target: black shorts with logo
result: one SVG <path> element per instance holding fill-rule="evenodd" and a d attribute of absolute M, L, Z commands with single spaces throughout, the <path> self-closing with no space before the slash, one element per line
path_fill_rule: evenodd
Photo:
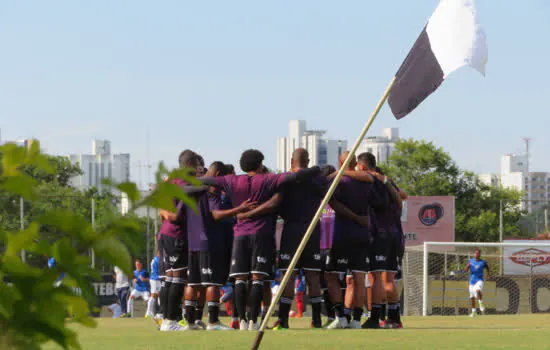
<path fill-rule="evenodd" d="M 275 272 L 275 261 L 276 249 L 274 236 L 270 235 L 264 235 L 260 236 L 254 235 L 234 237 L 230 271 L 230 276 L 234 276 L 246 274 L 257 274 L 267 276 Z"/>
<path fill-rule="evenodd" d="M 327 273 L 327 261 L 330 254 L 330 250 L 322 250 L 321 253 L 321 257 L 323 268 L 322 266 L 321 279 L 321 288 L 324 292 L 324 290 L 328 290 L 328 287 L 325 276 L 325 273 Z M 347 272 L 339 272 L 338 275 L 340 286 L 342 290 L 346 290 L 347 287 L 346 282 L 346 278 Z"/>
<path fill-rule="evenodd" d="M 305 233 L 309 225 L 306 223 L 285 223 L 281 238 L 281 244 L 279 254 L 279 261 L 278 266 L 281 271 L 286 271 L 298 248 L 303 238 L 303 233 Z M 307 243 L 294 270 L 298 270 L 301 269 L 311 271 L 321 271 L 323 267 L 323 262 L 321 258 L 320 243 L 320 227 L 317 226 Z M 302 232 L 302 234 L 297 234 L 297 232 Z M 289 228 L 290 224 L 294 227 Z"/>
<path fill-rule="evenodd" d="M 188 263 L 188 249 L 187 240 L 183 240 L 178 238 L 162 235 L 159 242 L 159 247 L 162 247 L 163 253 L 160 254 L 164 257 L 163 258 L 165 272 L 174 271 L 179 271 L 187 269 Z"/>
<path fill-rule="evenodd" d="M 355 243 L 341 242 L 334 242 L 331 250 L 326 262 L 326 271 L 329 272 L 345 273 L 354 272 L 368 272 L 369 266 L 368 260 L 369 256 L 369 244 L 364 242 L 353 242 Z"/>
<path fill-rule="evenodd" d="M 222 286 L 226 284 L 228 276 L 228 268 L 224 254 L 215 252 L 203 251 L 190 251 L 189 256 L 188 281 L 188 285 L 193 286 L 193 285 L 218 286 Z"/>
<path fill-rule="evenodd" d="M 392 233 L 378 232 L 374 237 L 371 253 L 369 257 L 370 263 L 370 268 L 369 272 L 398 272 L 398 258 L 398 240 L 401 239 L 398 234 Z"/>

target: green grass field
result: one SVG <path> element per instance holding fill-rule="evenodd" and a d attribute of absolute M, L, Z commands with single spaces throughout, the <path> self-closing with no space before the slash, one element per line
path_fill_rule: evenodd
<path fill-rule="evenodd" d="M 471 319 L 465 316 L 457 317 L 403 317 L 405 329 L 397 330 L 336 330 L 332 331 L 308 329 L 309 319 L 290 320 L 293 330 L 282 332 L 266 331 L 261 349 L 275 349 L 279 350 L 298 349 L 367 349 L 496 349 L 511 348 L 541 349 L 550 348 L 550 315 L 497 316 L 482 316 Z M 256 333 L 239 331 L 221 332 L 197 332 L 161 333 L 157 331 L 152 321 L 143 319 L 116 319 L 100 318 L 96 329 L 77 328 L 83 349 L 114 350 L 136 349 L 141 350 L 174 349 L 249 349 Z M 45 349 L 58 349 L 53 345 L 48 345 Z"/>

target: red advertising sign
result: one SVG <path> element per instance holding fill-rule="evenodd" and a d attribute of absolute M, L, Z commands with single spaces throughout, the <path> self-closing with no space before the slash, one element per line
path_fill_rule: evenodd
<path fill-rule="evenodd" d="M 454 197 L 448 196 L 412 196 L 404 203 L 402 217 L 402 223 L 407 245 L 417 245 L 422 244 L 426 241 L 439 242 L 454 242 L 455 238 L 455 204 Z"/>

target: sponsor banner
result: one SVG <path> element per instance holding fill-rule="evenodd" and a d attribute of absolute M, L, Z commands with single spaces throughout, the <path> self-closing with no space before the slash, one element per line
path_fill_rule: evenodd
<path fill-rule="evenodd" d="M 455 204 L 454 197 L 450 196 L 411 196 L 404 202 L 401 219 L 406 240 L 408 245 L 417 245 L 422 244 L 426 241 L 443 242 L 454 242 L 455 238 Z M 328 205 L 324 211 L 321 220 L 321 249 L 328 249 L 331 245 L 334 223 L 334 212 Z M 277 250 L 280 246 L 281 237 L 283 226 L 283 220 L 279 219 L 276 226 L 276 234 Z"/>
<path fill-rule="evenodd" d="M 402 223 L 407 245 L 417 245 L 422 244 L 427 241 L 440 242 L 454 242 L 455 238 L 455 201 L 453 196 L 411 196 L 404 204 L 402 212 Z"/>
<path fill-rule="evenodd" d="M 550 242 L 547 240 L 506 240 L 505 243 L 528 243 L 534 245 L 531 247 L 504 247 L 504 274 L 507 275 L 550 275 L 550 247 L 537 247 L 537 242 L 548 243 Z"/>

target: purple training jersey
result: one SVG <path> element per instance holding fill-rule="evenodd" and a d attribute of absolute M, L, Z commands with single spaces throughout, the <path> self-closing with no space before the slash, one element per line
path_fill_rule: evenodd
<path fill-rule="evenodd" d="M 303 237 L 313 218 L 326 192 L 328 181 L 325 176 L 318 175 L 310 181 L 302 182 L 292 182 L 281 186 L 281 191 L 283 199 L 278 209 L 278 213 L 284 221 L 284 225 L 282 234 L 286 237 L 291 236 Z M 320 225 L 318 223 L 310 239 L 320 240 Z"/>
<path fill-rule="evenodd" d="M 286 178 L 287 174 L 258 174 L 254 176 L 242 175 L 231 175 L 213 178 L 216 184 L 224 189 L 231 199 L 231 203 L 236 207 L 248 199 L 261 203 L 265 202 L 271 198 Z M 255 218 L 239 221 L 234 225 L 234 233 L 235 237 L 252 235 L 274 235 L 276 222 L 276 215 L 263 215 Z"/>
<path fill-rule="evenodd" d="M 190 208 L 187 208 L 187 226 L 189 249 L 191 251 L 218 251 L 226 245 L 228 240 L 228 236 L 232 238 L 232 221 L 215 221 L 211 211 L 230 209 L 228 201 L 223 201 L 220 193 L 203 192 L 196 197 L 197 205 L 197 213 Z"/>
<path fill-rule="evenodd" d="M 328 205 L 327 205 L 323 212 L 320 225 L 321 229 L 321 234 L 320 249 L 325 250 L 330 249 L 332 246 L 333 233 L 334 233 L 335 214 L 334 210 Z"/>
<path fill-rule="evenodd" d="M 374 184 L 373 185 L 388 205 L 383 205 L 373 208 L 373 221 L 378 232 L 397 234 L 401 233 L 400 216 L 400 209 L 398 204 L 392 197 L 390 192 L 382 182 L 375 178 Z M 392 183 L 397 192 L 399 189 Z"/>
<path fill-rule="evenodd" d="M 178 202 L 174 199 L 174 204 L 176 207 L 177 219 L 174 221 L 164 220 L 162 223 L 157 236 L 157 239 L 160 239 L 163 235 L 183 240 L 187 239 L 186 238 L 185 207 L 182 202 Z M 179 186 L 183 186 L 186 185 L 186 182 L 180 179 L 174 179 L 169 181 Z"/>
<path fill-rule="evenodd" d="M 185 217 L 184 213 L 185 211 L 185 207 L 181 201 L 176 208 L 178 212 L 178 217 L 176 221 L 164 220 L 161 225 L 158 235 L 158 240 L 163 235 L 183 240 L 186 239 L 186 230 Z"/>
<path fill-rule="evenodd" d="M 359 181 L 343 176 L 334 194 L 334 198 L 347 207 L 353 212 L 358 215 L 372 217 L 372 207 L 380 205 L 381 199 L 373 184 Z M 368 242 L 371 237 L 372 229 L 368 227 L 363 227 L 357 223 L 341 215 L 336 215 L 335 220 L 333 241 L 350 243 L 357 242 Z"/>

